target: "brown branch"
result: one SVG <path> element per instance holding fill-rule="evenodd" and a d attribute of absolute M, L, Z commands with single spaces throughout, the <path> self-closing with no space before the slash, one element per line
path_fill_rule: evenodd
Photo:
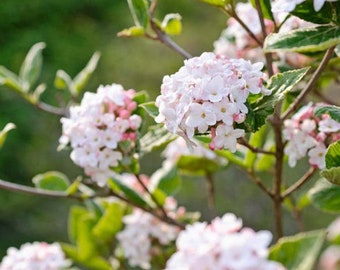
<path fill-rule="evenodd" d="M 216 216 L 215 199 L 215 191 L 214 178 L 212 174 L 206 174 L 205 177 L 208 189 L 208 205 L 211 212 L 212 217 L 214 217 Z"/>
<path fill-rule="evenodd" d="M 317 170 L 317 168 L 311 167 L 310 168 L 301 178 L 288 188 L 282 193 L 282 197 L 283 199 L 290 195 L 295 191 L 297 190 L 311 179 L 311 178 L 315 173 Z"/>
<path fill-rule="evenodd" d="M 264 41 L 267 35 L 266 28 L 262 11 L 261 4 L 259 0 L 255 0 L 256 8 L 258 12 L 258 15 L 261 27 L 263 38 Z M 274 72 L 273 71 L 273 61 L 272 54 L 270 53 L 266 53 L 264 54 L 266 61 L 266 65 L 269 77 L 273 76 Z"/>
<path fill-rule="evenodd" d="M 270 197 L 273 198 L 274 196 L 273 192 L 266 187 L 263 183 L 253 172 L 254 171 L 251 171 L 247 170 L 247 173 L 250 179 L 262 190 Z"/>
<path fill-rule="evenodd" d="M 270 155 L 275 155 L 275 153 L 273 152 L 258 148 L 254 147 L 248 143 L 248 141 L 244 138 L 239 138 L 238 141 L 238 143 L 246 147 L 250 150 L 255 153 L 260 153 Z"/>
<path fill-rule="evenodd" d="M 332 58 L 335 47 L 333 46 L 327 50 L 320 64 L 314 73 L 312 77 L 305 87 L 294 101 L 285 112 L 282 116 L 282 120 L 284 120 L 289 117 L 289 115 L 295 111 L 299 106 L 302 101 L 306 96 L 313 88 L 317 80 L 318 80 L 329 61 Z"/>

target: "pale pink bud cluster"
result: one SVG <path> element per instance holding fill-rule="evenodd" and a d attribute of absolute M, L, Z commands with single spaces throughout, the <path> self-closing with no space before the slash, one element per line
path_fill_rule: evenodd
<path fill-rule="evenodd" d="M 233 18 L 229 18 L 227 22 L 227 28 L 222 33 L 218 40 L 214 41 L 214 52 L 219 55 L 224 55 L 228 57 L 244 58 L 253 61 L 264 61 L 264 55 L 262 49 L 254 40 L 239 22 Z M 256 37 L 258 40 L 263 41 L 262 29 L 257 10 L 249 3 L 237 3 L 235 8 L 238 15 L 249 29 Z M 316 25 L 308 22 L 294 16 L 290 16 L 287 20 L 287 13 L 277 12 L 273 14 L 277 23 L 281 25 L 279 32 L 282 33 L 290 31 L 294 29 L 298 29 L 315 26 Z M 298 53 L 279 53 L 274 56 L 274 68 L 280 65 L 288 64 L 294 67 L 300 67 L 305 66 L 307 62 L 310 62 L 310 58 Z M 274 25 L 272 21 L 264 18 L 267 33 L 274 31 Z"/>
<path fill-rule="evenodd" d="M 256 232 L 249 228 L 242 227 L 242 221 L 233 214 L 229 213 L 220 218 L 215 218 L 210 224 L 199 222 L 187 226 L 185 230 L 180 233 L 176 241 L 177 250 L 167 262 L 166 270 L 194 270 L 203 269 L 226 270 L 280 270 L 284 269 L 281 265 L 273 261 L 268 261 L 268 247 L 272 238 L 270 231 L 262 231 Z"/>
<path fill-rule="evenodd" d="M 50 244 L 43 242 L 36 242 L 32 243 L 26 243 L 22 245 L 19 249 L 12 247 L 7 250 L 7 255 L 3 259 L 0 265 L 0 270 L 60 270 L 66 267 L 70 266 L 70 261 L 66 260 L 65 256 L 59 244 L 57 243 Z"/>
<path fill-rule="evenodd" d="M 324 250 L 320 257 L 318 270 L 339 270 L 340 268 L 340 246 L 336 245 L 331 245 L 333 246 L 329 246 L 325 251 Z"/>
<path fill-rule="evenodd" d="M 264 55 L 261 48 L 259 46 L 239 22 L 233 18 L 229 18 L 227 22 L 227 27 L 222 33 L 219 39 L 214 42 L 214 53 L 224 55 L 230 58 L 243 58 L 248 59 L 252 61 L 264 61 Z M 250 3 L 241 3 L 237 3 L 235 8 L 236 12 L 249 29 L 259 40 L 263 40 L 262 30 L 258 14 L 257 12 Z M 265 19 L 264 22 L 268 33 L 274 29 L 274 25 L 272 21 Z"/>
<path fill-rule="evenodd" d="M 179 232 L 178 228 L 161 221 L 150 214 L 139 209 L 135 208 L 132 213 L 124 217 L 123 220 L 126 228 L 117 234 L 117 238 L 122 248 L 125 257 L 130 265 L 134 267 L 137 266 L 143 269 L 151 269 L 151 263 L 150 265 L 151 258 L 155 255 L 159 255 L 163 252 L 161 247 L 169 244 L 176 239 Z M 178 217 L 184 215 L 185 212 L 184 208 L 177 208 L 177 201 L 169 196 L 166 200 L 164 207 L 169 217 L 176 219 Z"/>
<path fill-rule="evenodd" d="M 298 5 L 306 1 L 307 0 L 288 0 L 290 1 L 284 0 L 274 0 L 272 3 L 272 11 L 275 12 L 293 12 L 297 5 Z M 320 11 L 325 3 L 326 2 L 333 2 L 338 0 L 313 0 L 313 5 L 314 9 L 316 12 Z"/>
<path fill-rule="evenodd" d="M 263 67 L 263 63 L 257 63 L 253 64 L 243 59 L 229 59 L 223 56 L 218 56 L 213 53 L 206 52 L 200 56 L 189 59 L 184 62 L 184 66 L 180 68 L 178 72 L 170 76 L 164 76 L 161 88 L 161 95 L 157 97 L 156 104 L 159 109 L 159 114 L 155 121 L 159 123 L 164 123 L 166 128 L 172 133 L 176 133 L 192 141 L 195 134 L 200 134 L 211 132 L 211 137 L 212 141 L 210 147 L 214 149 L 220 149 L 225 148 L 235 153 L 237 139 L 245 135 L 245 130 L 234 128 L 234 123 L 241 123 L 245 121 L 248 110 L 246 103 L 247 99 L 250 94 L 257 94 L 261 93 L 267 95 L 271 93 L 263 86 L 264 74 L 260 71 Z"/>
<path fill-rule="evenodd" d="M 62 146 L 70 144 L 72 148 L 71 157 L 74 163 L 83 168 L 88 176 L 89 176 L 101 186 L 105 185 L 108 177 L 112 176 L 111 167 L 117 167 L 125 154 L 129 154 L 119 145 L 123 142 L 130 142 L 132 149 L 137 138 L 137 131 L 141 124 L 142 120 L 140 116 L 133 113 L 138 105 L 132 100 L 136 91 L 132 90 L 125 91 L 121 85 L 115 84 L 111 85 L 103 86 L 98 87 L 97 93 L 86 92 L 79 106 L 72 106 L 70 109 L 70 114 L 69 118 L 61 118 L 63 133 L 59 141 Z"/>
<path fill-rule="evenodd" d="M 297 161 L 308 155 L 310 164 L 321 169 L 325 168 L 325 156 L 328 144 L 339 139 L 340 137 L 340 123 L 332 119 L 328 114 L 324 114 L 321 118 L 315 117 L 314 112 L 315 107 L 311 103 L 301 108 L 291 119 L 289 119 L 284 121 L 283 138 L 288 141 L 284 151 L 288 158 L 288 162 L 291 167 L 295 166 Z"/>

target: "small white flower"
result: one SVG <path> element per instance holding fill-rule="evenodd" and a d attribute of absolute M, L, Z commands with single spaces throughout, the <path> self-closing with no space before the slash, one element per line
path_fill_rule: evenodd
<path fill-rule="evenodd" d="M 241 129 L 235 129 L 231 126 L 223 125 L 219 125 L 216 129 L 216 136 L 213 140 L 214 145 L 218 148 L 224 148 L 228 149 L 232 152 L 236 152 L 237 139 L 242 137 L 245 135 L 245 131 Z"/>
<path fill-rule="evenodd" d="M 329 117 L 325 117 L 324 119 L 319 122 L 319 131 L 322 132 L 331 133 L 340 131 L 340 123 L 334 120 Z"/>
<path fill-rule="evenodd" d="M 327 149 L 323 143 L 320 143 L 320 144 L 310 150 L 309 150 L 308 154 L 309 158 L 309 163 L 312 165 L 316 166 L 320 169 L 324 169 L 326 166 L 325 157 Z"/>

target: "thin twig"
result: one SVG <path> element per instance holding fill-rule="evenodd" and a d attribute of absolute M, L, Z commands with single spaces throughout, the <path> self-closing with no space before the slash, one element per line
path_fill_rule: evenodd
<path fill-rule="evenodd" d="M 206 176 L 205 177 L 208 188 L 208 204 L 212 217 L 214 217 L 216 216 L 215 199 L 215 187 L 213 174 L 206 174 Z"/>
<path fill-rule="evenodd" d="M 46 103 L 39 101 L 38 103 L 34 104 L 36 107 L 46 112 L 56 115 L 65 116 L 66 114 L 66 109 L 62 108 L 55 107 Z"/>
<path fill-rule="evenodd" d="M 250 179 L 261 189 L 270 197 L 273 198 L 274 195 L 272 191 L 267 188 L 263 183 L 253 172 L 248 170 L 247 173 Z"/>
<path fill-rule="evenodd" d="M 327 50 L 320 64 L 309 81 L 305 87 L 294 101 L 285 112 L 282 116 L 282 120 L 284 120 L 289 117 L 289 115 L 295 111 L 298 107 L 307 94 L 312 90 L 317 80 L 318 80 L 329 61 L 332 58 L 335 47 L 333 46 Z"/>
<path fill-rule="evenodd" d="M 71 195 L 64 192 L 56 191 L 45 190 L 31 187 L 6 181 L 0 179 L 0 188 L 6 190 L 23 193 L 33 195 L 37 195 L 46 197 L 61 198 L 75 199 L 76 200 L 83 201 L 89 198 L 93 196 L 84 196 L 73 194 Z"/>
<path fill-rule="evenodd" d="M 254 147 L 248 143 L 248 141 L 244 138 L 240 138 L 239 140 L 238 138 L 238 143 L 246 147 L 250 150 L 255 153 L 260 153 L 270 155 L 275 155 L 275 153 L 271 151 L 269 151 L 262 149 Z"/>
<path fill-rule="evenodd" d="M 263 42 L 256 37 L 256 36 L 250 29 L 237 14 L 234 9 L 229 10 L 227 7 L 221 7 L 222 11 L 228 15 L 236 20 L 244 29 L 248 34 L 258 45 L 262 47 L 263 46 Z"/>
<path fill-rule="evenodd" d="M 264 41 L 266 39 L 267 33 L 262 10 L 260 1 L 259 0 L 255 0 L 256 8 L 258 12 L 258 15 L 261 27 L 263 38 Z M 273 76 L 274 72 L 273 71 L 273 61 L 272 54 L 270 53 L 266 53 L 264 54 L 266 61 L 266 65 L 269 77 Z"/>
<path fill-rule="evenodd" d="M 157 38 L 151 38 L 159 41 L 168 47 L 181 55 L 187 59 L 191 58 L 193 56 L 190 54 L 181 47 L 176 43 L 164 32 L 160 29 L 154 21 L 155 20 L 151 19 L 150 22 L 152 30 L 154 31 L 157 36 Z M 147 34 L 146 37 L 150 38 L 149 34 L 148 36 Z"/>
<path fill-rule="evenodd" d="M 310 168 L 301 178 L 288 188 L 282 193 L 282 198 L 285 198 L 290 195 L 295 191 L 299 189 L 300 187 L 310 180 L 313 175 L 314 175 L 317 170 L 316 168 L 312 167 L 310 167 Z"/>
<path fill-rule="evenodd" d="M 156 205 L 158 208 L 162 213 L 165 218 L 168 218 L 168 215 L 166 211 L 163 206 L 162 206 L 154 195 L 155 194 L 152 194 L 148 188 L 144 183 L 138 174 L 135 174 L 135 176 L 138 182 L 142 187 L 147 194 L 149 195 L 152 200 Z"/>

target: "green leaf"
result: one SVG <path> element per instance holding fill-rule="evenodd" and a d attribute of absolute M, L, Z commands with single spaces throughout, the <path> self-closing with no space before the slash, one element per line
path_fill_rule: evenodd
<path fill-rule="evenodd" d="M 161 24 L 161 27 L 164 32 L 170 35 L 177 35 L 181 33 L 182 29 L 181 16 L 178 14 L 170 13 L 172 14 L 167 14 L 164 18 Z"/>
<path fill-rule="evenodd" d="M 194 175 L 203 176 L 208 174 L 212 174 L 216 172 L 221 168 L 220 164 L 216 161 L 205 157 L 201 157 L 192 155 L 183 155 L 178 159 L 177 163 L 177 167 L 182 171 L 187 174 Z"/>
<path fill-rule="evenodd" d="M 20 93 L 23 92 L 21 84 L 21 81 L 17 75 L 3 66 L 0 66 L 0 85 L 3 85 L 8 87 Z"/>
<path fill-rule="evenodd" d="M 79 257 L 79 252 L 76 246 L 64 243 L 61 243 L 61 245 L 62 249 L 66 256 L 66 257 L 71 259 L 75 262 L 82 264 L 84 266 L 89 267 L 89 269 L 94 270 L 112 270 L 112 268 L 110 264 L 103 258 L 99 256 L 95 256 L 90 258 L 86 260 L 81 260 Z"/>
<path fill-rule="evenodd" d="M 79 95 L 86 85 L 96 68 L 99 60 L 100 58 L 100 54 L 99 52 L 95 52 L 83 70 L 80 71 L 73 80 L 73 86 L 71 90 L 75 91 L 71 94 L 75 97 Z"/>
<path fill-rule="evenodd" d="M 132 26 L 132 27 L 125 29 L 124 29 L 116 34 L 118 35 L 116 36 L 121 37 L 135 37 L 144 36 L 145 32 L 144 28 L 140 26 Z"/>
<path fill-rule="evenodd" d="M 145 0 L 127 0 L 130 10 L 132 16 L 136 26 L 146 28 L 149 20 L 148 7 L 148 2 Z"/>
<path fill-rule="evenodd" d="M 267 128 L 263 127 L 255 133 L 253 133 L 250 135 L 249 144 L 254 147 L 257 148 L 261 147 L 262 145 L 266 130 L 266 129 Z M 244 162 L 246 167 L 248 168 L 252 168 L 255 164 L 256 159 L 258 155 L 259 154 L 255 153 L 249 149 L 248 149 L 246 153 L 245 160 Z"/>
<path fill-rule="evenodd" d="M 56 74 L 55 80 L 54 81 L 54 85 L 56 88 L 61 90 L 70 89 L 72 88 L 72 80 L 70 76 L 63 70 L 58 70 Z"/>
<path fill-rule="evenodd" d="M 8 132 L 14 129 L 15 129 L 16 126 L 12 123 L 8 123 L 0 132 L 0 149 L 1 149 L 6 139 Z"/>
<path fill-rule="evenodd" d="M 320 172 L 321 176 L 328 180 L 331 183 L 336 185 L 340 185 L 340 166 L 338 167 L 333 167 L 329 169 L 325 169 Z"/>
<path fill-rule="evenodd" d="M 56 191 L 65 191 L 69 188 L 70 182 L 66 175 L 60 172 L 54 171 L 50 171 L 42 174 L 39 174 L 33 177 L 32 181 L 37 188 L 42 189 Z"/>
<path fill-rule="evenodd" d="M 77 227 L 77 236 L 78 234 L 77 240 L 78 254 L 79 260 L 83 262 L 88 260 L 92 257 L 98 255 L 98 249 L 96 245 L 96 240 L 93 234 L 92 233 L 92 228 L 94 227 L 95 223 L 94 217 L 90 214 L 87 214 L 87 215 L 80 216 L 82 217 L 78 220 Z"/>
<path fill-rule="evenodd" d="M 265 124 L 267 117 L 273 113 L 274 106 L 283 99 L 288 92 L 292 90 L 295 85 L 304 77 L 308 70 L 308 68 L 303 68 L 301 69 L 293 70 L 281 73 L 276 74 L 270 78 L 267 88 L 271 90 L 271 94 L 266 96 L 261 96 L 250 104 L 250 106 L 248 106 L 249 110 L 246 120 L 244 124 L 247 131 L 252 132 L 256 132 L 259 128 Z"/>
<path fill-rule="evenodd" d="M 78 190 L 82 180 L 79 176 L 67 189 L 66 192 L 66 194 L 71 195 L 75 194 Z"/>
<path fill-rule="evenodd" d="M 314 52 L 323 51 L 327 49 L 340 43 L 340 27 L 332 25 L 325 25 L 311 28 L 299 29 L 294 30 L 289 32 L 281 33 L 277 33 L 268 35 L 265 41 L 264 46 L 264 52 L 283 52 L 287 51 L 300 52 Z"/>
<path fill-rule="evenodd" d="M 279 239 L 278 243 L 270 249 L 269 259 L 280 262 L 284 266 L 290 270 L 310 270 L 314 269 L 314 267 L 326 237 L 326 232 L 322 230 L 317 230 L 319 231 L 315 231 L 300 233 L 294 236 L 284 237 Z"/>
<path fill-rule="evenodd" d="M 312 189 L 309 190 L 308 195 L 313 205 L 319 209 L 326 212 L 336 213 L 340 212 L 340 186 L 336 185 L 334 185 L 330 183 L 324 179 L 320 179 L 315 185 Z"/>
<path fill-rule="evenodd" d="M 273 14 L 271 10 L 271 5 L 270 0 L 259 0 L 260 4 L 263 16 L 264 16 L 264 18 L 274 21 L 275 21 Z M 254 8 L 257 9 L 256 5 L 256 1 L 254 0 L 250 0 L 251 3 Z"/>
<path fill-rule="evenodd" d="M 340 141 L 338 141 L 333 143 L 328 147 L 325 158 L 326 162 L 326 168 L 329 169 L 333 167 L 340 167 Z"/>
<path fill-rule="evenodd" d="M 148 99 L 148 93 L 145 91 L 141 91 L 136 93 L 135 94 L 133 97 L 133 101 L 134 101 L 138 104 L 140 104 L 145 103 Z"/>
<path fill-rule="evenodd" d="M 105 211 L 103 216 L 102 216 L 94 227 L 93 230 L 93 234 L 96 238 L 101 240 L 105 242 L 112 240 L 118 231 L 122 228 L 122 224 L 123 210 L 121 205 L 117 203 L 110 203 L 105 207 Z"/>
<path fill-rule="evenodd" d="M 226 5 L 226 1 L 224 0 L 199 0 L 210 5 L 220 7 L 224 7 Z"/>
<path fill-rule="evenodd" d="M 333 18 L 332 18 L 331 14 L 333 13 L 332 11 L 331 4 L 327 2 L 325 2 L 321 10 L 317 12 L 315 12 L 313 4 L 313 1 L 305 1 L 300 4 L 296 6 L 294 10 L 291 13 L 291 14 L 300 18 L 306 21 L 307 21 L 318 24 L 326 24 L 331 23 Z"/>
<path fill-rule="evenodd" d="M 174 166 L 172 167 L 168 167 L 159 169 L 152 175 L 151 180 L 150 178 L 152 184 L 155 188 L 160 190 L 164 192 L 164 193 L 168 195 L 172 195 L 176 193 L 179 189 L 181 185 L 182 182 L 180 177 L 179 177 L 177 168 Z"/>
<path fill-rule="evenodd" d="M 157 125 L 149 127 L 149 131 L 140 139 L 140 150 L 142 154 L 148 153 L 161 148 L 165 146 L 172 141 L 177 138 L 177 135 L 171 133 L 161 125 Z"/>
<path fill-rule="evenodd" d="M 22 81 L 22 89 L 25 93 L 29 91 L 31 86 L 35 83 L 39 76 L 41 72 L 42 64 L 42 50 L 46 47 L 45 43 L 41 42 L 32 46 L 32 47 L 29 51 L 21 67 L 20 71 L 19 76 Z"/>
<path fill-rule="evenodd" d="M 340 107 L 330 105 L 326 105 L 324 106 L 319 106 L 315 108 L 314 113 L 316 116 L 320 117 L 324 114 L 328 114 L 332 119 L 337 121 L 340 122 Z"/>
<path fill-rule="evenodd" d="M 76 243 L 78 239 L 78 223 L 82 221 L 80 220 L 85 216 L 90 214 L 90 211 L 83 207 L 79 206 L 72 206 L 69 212 L 68 223 L 68 235 L 71 241 L 71 242 Z"/>
<path fill-rule="evenodd" d="M 108 184 L 112 191 L 125 195 L 126 199 L 127 199 L 135 204 L 136 204 L 142 207 L 148 207 L 148 205 L 146 201 L 135 191 L 126 185 L 125 185 L 121 179 L 117 179 L 120 177 L 118 175 L 117 177 L 109 179 Z"/>
<path fill-rule="evenodd" d="M 148 102 L 138 105 L 141 107 L 152 117 L 154 118 L 158 116 L 159 112 L 158 107 L 156 106 L 154 101 L 150 101 L 152 102 Z"/>

